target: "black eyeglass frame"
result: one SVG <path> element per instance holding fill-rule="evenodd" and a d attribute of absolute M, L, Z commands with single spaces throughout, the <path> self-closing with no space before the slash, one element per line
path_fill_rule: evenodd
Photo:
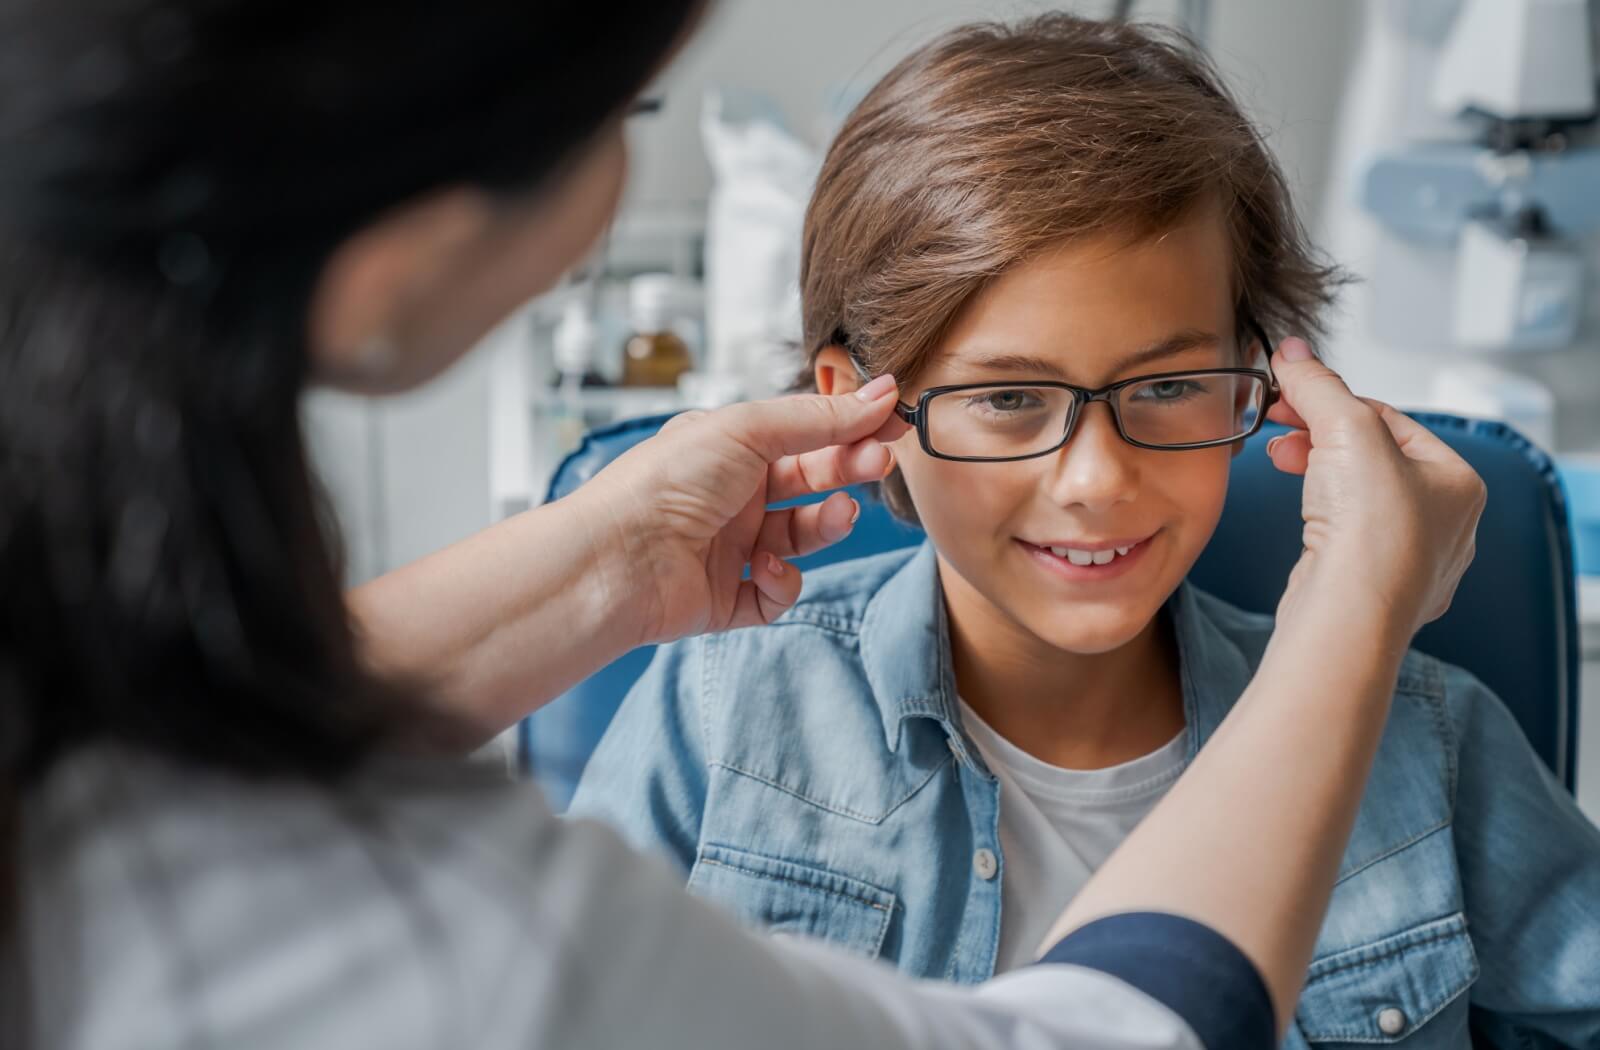
<path fill-rule="evenodd" d="M 956 462 L 1015 462 L 1053 454 L 1069 442 L 1086 406 L 1096 401 L 1106 402 L 1120 438 L 1135 447 L 1157 451 L 1185 451 L 1228 445 L 1245 440 L 1259 431 L 1266 418 L 1267 410 L 1280 398 L 1280 389 L 1269 365 L 1266 369 L 1239 368 L 1195 369 L 1136 376 L 1096 389 L 1084 388 L 1057 381 L 1031 381 L 1015 384 L 987 382 L 938 386 L 922 392 L 914 406 L 897 402 L 896 413 L 903 421 L 916 428 L 920 446 L 930 457 Z M 965 390 L 1004 387 L 1009 385 L 1067 390 L 1074 398 L 1060 441 L 1049 448 L 1024 455 L 1002 457 L 960 456 L 940 453 L 931 444 L 928 403 L 939 395 Z M 1262 404 L 1250 429 L 1240 434 L 1220 439 L 1176 445 L 1157 445 L 1134 440 L 1126 431 L 1115 396 L 1120 390 L 1133 385 L 1193 375 L 1247 375 L 1263 380 L 1265 385 Z M 1259 342 L 1270 360 L 1272 345 L 1264 329 L 1251 318 L 1245 325 Z"/>

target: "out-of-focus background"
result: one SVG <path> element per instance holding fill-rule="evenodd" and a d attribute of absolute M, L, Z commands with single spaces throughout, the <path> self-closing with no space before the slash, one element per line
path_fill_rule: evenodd
<path fill-rule="evenodd" d="M 376 401 L 318 393 L 305 406 L 320 466 L 346 530 L 351 583 L 370 578 L 542 501 L 550 471 L 588 428 L 628 416 L 771 393 L 795 371 L 797 230 L 816 163 L 849 106 L 904 53 L 951 25 L 978 19 L 1013 19 L 1050 8 L 1179 24 L 1204 44 L 1264 131 L 1291 180 L 1304 220 L 1326 252 L 1362 279 L 1346 293 L 1323 348 L 1357 391 L 1409 406 L 1507 420 L 1561 463 L 1577 529 L 1587 652 L 1580 794 L 1591 814 L 1600 815 L 1600 584 L 1600 158 L 1595 121 L 1595 9 L 1590 0 L 1102 0 L 1041 4 L 946 0 L 721 0 L 704 30 L 651 90 L 660 108 L 631 121 L 632 175 L 625 205 L 607 240 L 571 282 L 525 306 L 446 379 L 407 399 Z"/>

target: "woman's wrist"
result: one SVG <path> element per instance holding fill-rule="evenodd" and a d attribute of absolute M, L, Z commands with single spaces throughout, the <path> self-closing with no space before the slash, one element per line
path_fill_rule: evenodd
<path fill-rule="evenodd" d="M 586 539 L 573 581 L 588 623 L 595 625 L 625 650 L 649 643 L 654 637 L 652 624 L 658 619 L 660 599 L 648 558 L 649 541 L 639 524 L 630 520 L 626 507 L 620 506 L 602 484 L 589 483 L 551 506 L 566 515 L 563 526 Z"/>
<path fill-rule="evenodd" d="M 1294 637 L 1331 653 L 1383 653 L 1397 666 L 1418 629 L 1418 617 L 1391 588 L 1372 578 L 1370 572 L 1305 555 L 1294 569 L 1277 610 L 1277 630 L 1273 636 Z"/>
<path fill-rule="evenodd" d="M 1277 612 L 1279 625 L 1291 625 L 1302 620 L 1320 629 L 1353 632 L 1372 640 L 1385 639 L 1406 649 L 1423 619 L 1415 601 L 1411 601 L 1402 575 L 1356 555 L 1342 558 L 1328 552 L 1314 553 L 1307 550 L 1293 570 Z"/>

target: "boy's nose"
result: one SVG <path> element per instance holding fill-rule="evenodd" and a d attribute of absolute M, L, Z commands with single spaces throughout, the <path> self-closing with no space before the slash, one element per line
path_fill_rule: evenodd
<path fill-rule="evenodd" d="M 1060 506 L 1080 506 L 1093 511 L 1102 511 L 1135 498 L 1138 484 L 1137 449 L 1123 441 L 1118 432 L 1109 406 L 1098 402 L 1087 405 L 1082 411 L 1069 441 L 1055 456 L 1055 468 L 1049 479 L 1050 498 Z"/>

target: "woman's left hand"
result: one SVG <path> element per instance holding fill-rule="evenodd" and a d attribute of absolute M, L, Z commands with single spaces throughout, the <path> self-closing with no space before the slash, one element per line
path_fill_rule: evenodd
<path fill-rule="evenodd" d="M 893 414 L 899 388 L 885 375 L 852 394 L 795 396 L 679 415 L 653 437 L 626 453 L 569 498 L 583 504 L 595 541 L 623 555 L 602 560 L 626 574 L 612 585 L 637 612 L 641 644 L 770 622 L 796 601 L 801 591 L 800 571 L 788 562 L 848 536 L 860 509 L 848 495 L 837 493 L 822 502 L 771 510 L 769 504 L 882 478 L 893 468 L 893 456 L 884 443 L 902 436 L 907 427 Z"/>

